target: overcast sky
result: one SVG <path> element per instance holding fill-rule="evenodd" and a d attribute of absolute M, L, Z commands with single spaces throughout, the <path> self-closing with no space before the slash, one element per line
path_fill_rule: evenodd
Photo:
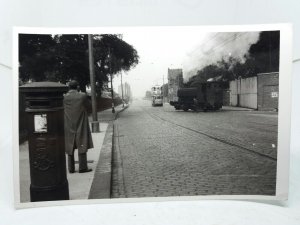
<path fill-rule="evenodd" d="M 202 68 L 206 65 L 216 62 L 222 58 L 232 56 L 237 58 L 242 62 L 245 55 L 248 51 L 250 46 L 258 41 L 259 36 L 259 32 L 250 32 L 236 33 L 232 32 L 214 33 L 210 33 L 194 27 L 182 27 L 172 28 L 168 27 L 152 28 L 143 27 L 143 28 L 131 30 L 127 32 L 123 32 L 123 40 L 132 45 L 137 51 L 140 58 L 139 64 L 133 69 L 123 74 L 123 82 L 127 81 L 130 84 L 134 97 L 144 97 L 146 91 L 151 89 L 152 85 L 167 83 L 167 74 L 168 68 L 182 68 L 185 81 L 188 76 L 194 75 L 197 70 Z M 120 75 L 114 78 L 114 88 L 116 92 L 120 83 Z"/>
<path fill-rule="evenodd" d="M 200 44 L 206 34 L 196 31 L 188 33 L 177 30 L 178 31 L 170 30 L 160 30 L 153 32 L 153 30 L 148 30 L 146 29 L 141 31 L 140 30 L 123 33 L 123 40 L 132 45 L 137 51 L 140 57 L 140 63 L 133 69 L 123 74 L 123 81 L 126 81 L 130 84 L 134 97 L 143 97 L 146 91 L 156 84 L 163 85 L 163 77 L 166 84 L 167 82 L 167 74 L 168 68 L 182 68 L 188 53 L 192 51 L 196 46 Z M 120 76 L 114 79 L 115 91 L 120 83 Z"/>

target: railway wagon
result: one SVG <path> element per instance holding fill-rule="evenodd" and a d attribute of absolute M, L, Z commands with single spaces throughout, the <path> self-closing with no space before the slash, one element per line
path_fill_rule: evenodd
<path fill-rule="evenodd" d="M 190 109 L 195 111 L 200 110 L 205 110 L 203 111 L 212 110 L 217 110 L 221 108 L 223 104 L 223 90 L 221 82 L 209 82 L 205 83 L 199 83 L 191 85 L 193 87 L 187 88 L 182 88 L 177 91 L 178 101 L 172 103 L 176 110 L 181 110 L 187 111 Z"/>

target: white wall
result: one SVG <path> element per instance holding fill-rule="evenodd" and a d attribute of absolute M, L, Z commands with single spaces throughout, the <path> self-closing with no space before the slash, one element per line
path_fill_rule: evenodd
<path fill-rule="evenodd" d="M 232 80 L 234 81 L 230 81 L 229 85 L 230 97 L 230 106 L 237 106 L 237 100 L 238 102 L 237 97 L 239 88 L 238 87 L 239 84 L 238 84 L 237 80 Z"/>
<path fill-rule="evenodd" d="M 237 106 L 238 104 L 238 95 L 240 96 L 240 100 L 239 101 L 240 107 L 244 107 L 248 108 L 257 109 L 257 77 L 248 77 L 250 78 L 242 79 L 238 79 L 230 82 L 230 105 L 233 106 Z"/>

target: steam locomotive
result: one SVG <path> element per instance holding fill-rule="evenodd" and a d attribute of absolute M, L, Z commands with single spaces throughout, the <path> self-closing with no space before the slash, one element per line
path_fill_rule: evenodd
<path fill-rule="evenodd" d="M 190 88 L 182 88 L 178 89 L 177 93 L 178 101 L 170 101 L 170 105 L 174 106 L 176 110 L 181 110 L 187 111 L 190 109 L 195 111 L 200 110 L 206 111 L 211 110 L 217 110 L 221 108 L 223 104 L 223 82 L 212 81 L 214 82 L 197 83 L 193 83 Z"/>

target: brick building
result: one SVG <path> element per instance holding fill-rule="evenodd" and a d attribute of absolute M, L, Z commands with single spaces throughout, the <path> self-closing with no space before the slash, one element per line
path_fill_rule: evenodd
<path fill-rule="evenodd" d="M 230 106 L 237 106 L 251 108 L 259 110 L 264 110 L 268 111 L 273 110 L 278 110 L 279 85 L 279 72 L 273 72 L 271 73 L 261 73 L 256 76 L 230 81 L 230 86 L 229 90 L 230 94 Z"/>
<path fill-rule="evenodd" d="M 275 72 L 271 73 L 263 73 L 257 74 L 257 94 L 258 92 L 257 98 L 257 102 L 258 110 L 278 110 L 279 87 L 279 74 L 278 72 Z"/>
<path fill-rule="evenodd" d="M 169 102 L 173 101 L 177 101 L 177 92 L 179 88 L 183 86 L 183 73 L 182 69 L 169 69 L 168 67 L 168 96 Z"/>

